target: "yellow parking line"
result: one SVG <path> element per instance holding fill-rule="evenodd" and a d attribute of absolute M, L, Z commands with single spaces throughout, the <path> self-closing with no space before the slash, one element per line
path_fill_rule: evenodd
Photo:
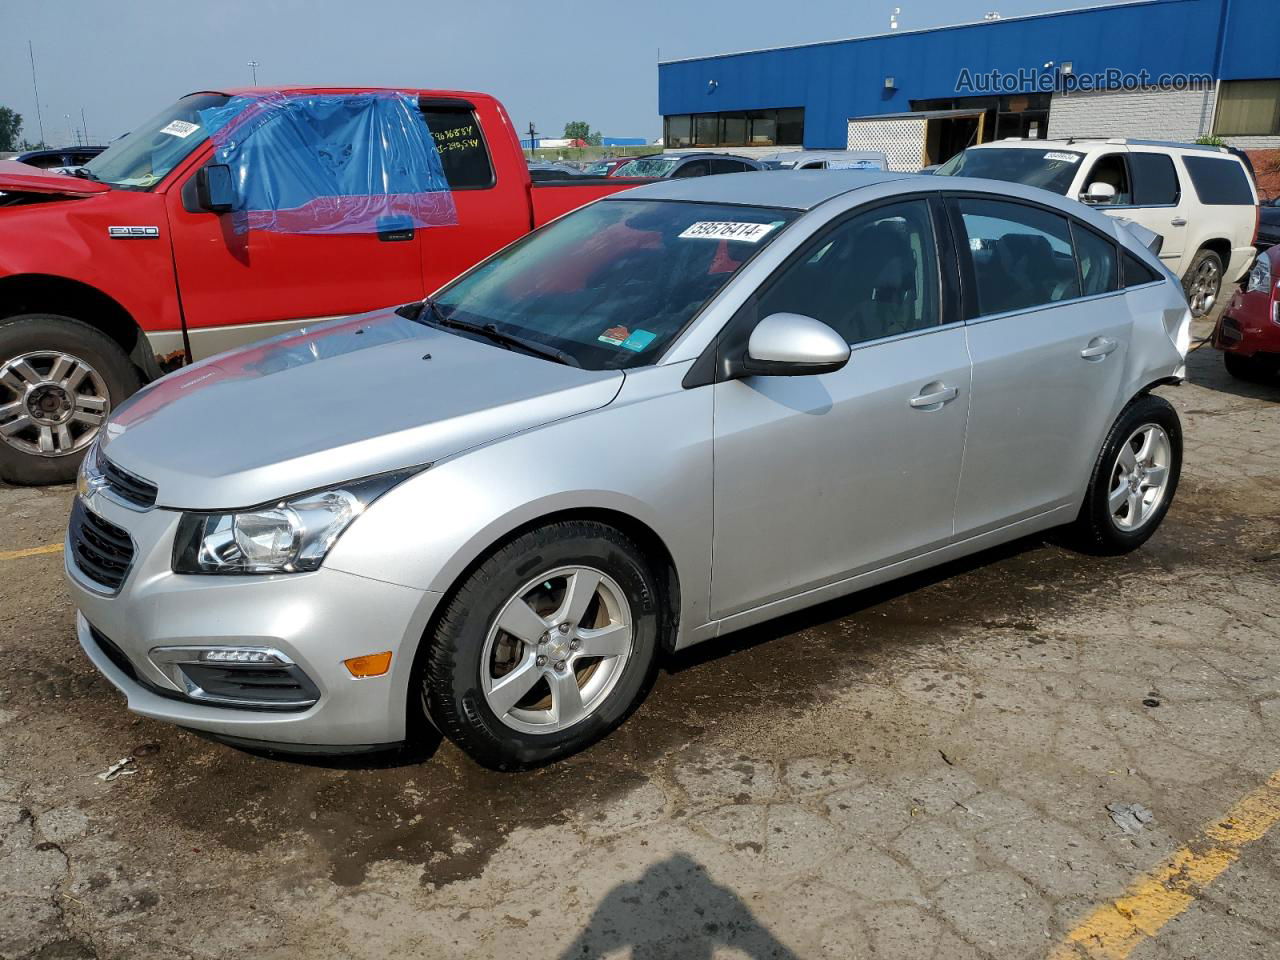
<path fill-rule="evenodd" d="M 1243 847 L 1265 835 L 1280 819 L 1280 771 L 1276 772 L 1261 786 L 1240 800 L 1223 818 L 1206 826 L 1195 842 L 1179 850 L 1147 874 L 1137 879 L 1121 897 L 1097 909 L 1071 932 L 1050 955 L 1050 960 L 1079 960 L 1081 956 L 1097 960 L 1125 960 L 1145 939 L 1156 936 L 1165 925 L 1188 908 L 1197 896 L 1237 860 Z"/>
<path fill-rule="evenodd" d="M 63 550 L 63 544 L 59 543 L 42 546 L 11 551 L 0 551 L 0 561 L 12 560 L 35 556 L 59 553 Z"/>

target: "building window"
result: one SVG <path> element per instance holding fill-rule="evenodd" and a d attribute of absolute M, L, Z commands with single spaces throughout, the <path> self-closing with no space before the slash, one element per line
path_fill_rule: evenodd
<path fill-rule="evenodd" d="M 804 146 L 804 108 L 782 108 L 750 111 L 736 111 L 694 115 L 672 115 L 664 117 L 664 143 L 667 148 L 770 146 Z"/>
<path fill-rule="evenodd" d="M 1280 134 L 1280 80 L 1223 81 L 1220 91 L 1214 133 L 1221 136 L 1270 135 Z"/>

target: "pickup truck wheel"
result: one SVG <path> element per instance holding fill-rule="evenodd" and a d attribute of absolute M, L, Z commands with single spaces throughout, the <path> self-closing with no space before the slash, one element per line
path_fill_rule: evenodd
<path fill-rule="evenodd" d="M 619 725 L 643 697 L 653 679 L 660 626 L 657 586 L 638 546 L 615 528 L 593 522 L 565 521 L 526 532 L 489 555 L 448 600 L 429 645 L 421 682 L 422 704 L 433 724 L 481 765 L 504 770 L 534 767 L 581 749 Z"/>
<path fill-rule="evenodd" d="M 1201 249 L 1197 253 L 1183 279 L 1182 283 L 1193 318 L 1200 318 L 1210 313 L 1218 299 L 1222 285 L 1223 265 L 1220 256 L 1211 250 Z"/>
<path fill-rule="evenodd" d="M 84 453 L 112 409 L 141 386 L 140 376 L 120 346 L 95 328 L 72 318 L 50 314 L 27 314 L 0 320 L 0 480 L 27 485 L 50 484 L 72 481 Z"/>

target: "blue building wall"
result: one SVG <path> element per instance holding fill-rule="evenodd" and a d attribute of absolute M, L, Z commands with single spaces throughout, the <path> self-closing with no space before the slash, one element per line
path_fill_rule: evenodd
<path fill-rule="evenodd" d="M 1071 61 L 1075 75 L 1116 69 L 1135 74 L 1144 70 L 1153 78 L 1166 74 L 1207 74 L 1225 79 L 1280 77 L 1280 32 L 1276 0 L 1148 0 L 1113 6 L 906 33 L 664 63 L 659 65 L 659 111 L 663 116 L 780 107 L 805 107 L 805 147 L 817 148 L 844 147 L 848 117 L 911 111 L 911 101 L 984 94 L 955 90 L 961 71 L 1041 71 L 1046 61 Z M 894 76 L 897 89 L 889 92 L 883 87 L 887 76 Z"/>

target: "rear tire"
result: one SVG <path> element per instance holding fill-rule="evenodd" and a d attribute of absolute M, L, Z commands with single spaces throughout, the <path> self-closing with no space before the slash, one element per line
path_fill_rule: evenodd
<path fill-rule="evenodd" d="M 1196 254 L 1189 268 L 1183 277 L 1182 284 L 1193 318 L 1199 318 L 1211 313 L 1220 296 L 1223 279 L 1224 266 L 1221 257 L 1210 249 L 1201 249 Z"/>
<path fill-rule="evenodd" d="M 51 314 L 27 314 L 0 320 L 0 479 L 23 486 L 72 482 L 85 451 L 109 413 L 142 385 L 139 373 L 119 345 L 97 329 L 73 318 Z"/>
<path fill-rule="evenodd" d="M 478 763 L 505 771 L 538 766 L 582 749 L 618 726 L 641 701 L 653 680 L 661 621 L 657 585 L 639 547 L 617 529 L 589 521 L 566 521 L 531 530 L 490 553 L 447 601 L 429 644 L 421 679 L 422 706 L 433 724 Z"/>
<path fill-rule="evenodd" d="M 1163 398 L 1146 394 L 1132 401 L 1119 416 L 1105 440 L 1094 467 L 1081 510 L 1070 531 L 1076 546 L 1093 554 L 1123 554 L 1142 545 L 1160 525 L 1171 504 L 1179 482 L 1183 445 L 1180 421 L 1174 408 Z"/>
<path fill-rule="evenodd" d="M 1252 383 L 1268 383 L 1273 381 L 1280 370 L 1280 357 L 1268 354 L 1257 354 L 1248 357 L 1231 352 L 1223 352 L 1224 364 L 1229 374 L 1235 378 Z"/>

